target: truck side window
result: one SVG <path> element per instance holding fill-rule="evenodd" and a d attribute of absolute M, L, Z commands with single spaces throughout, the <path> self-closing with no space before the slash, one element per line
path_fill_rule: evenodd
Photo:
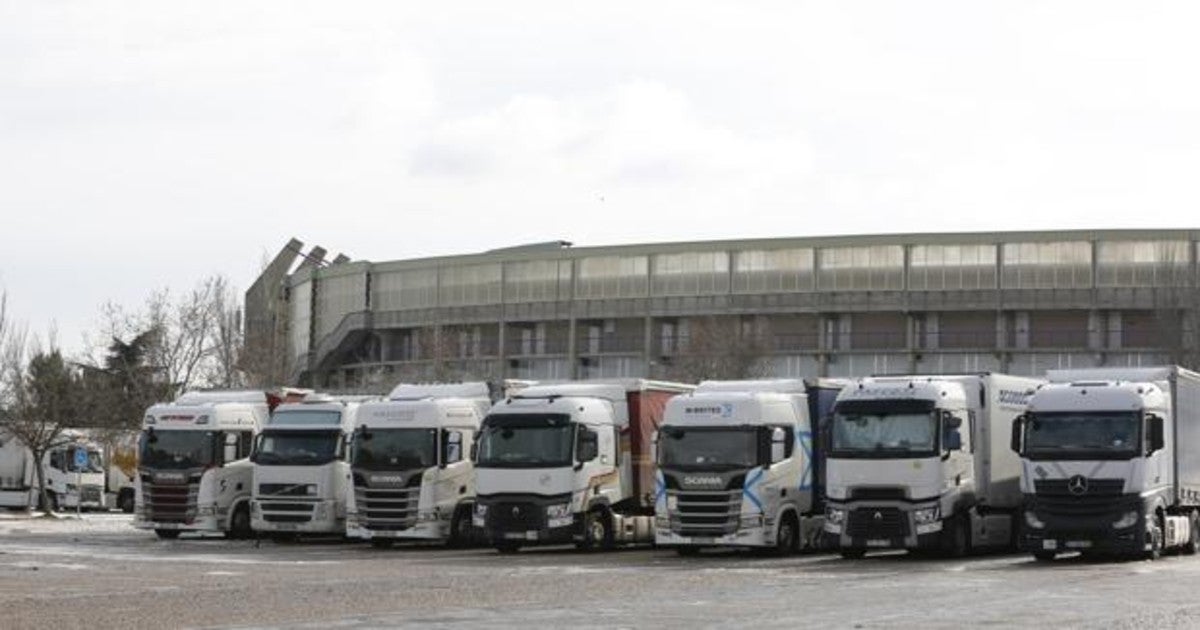
<path fill-rule="evenodd" d="M 780 426 L 780 428 L 784 430 L 786 436 L 785 439 L 785 458 L 789 458 L 792 457 L 795 447 L 795 435 L 794 428 L 790 426 Z"/>
<path fill-rule="evenodd" d="M 238 456 L 240 458 L 244 458 L 249 457 L 252 449 L 253 439 L 253 433 L 250 431 L 243 431 L 239 433 Z"/>
<path fill-rule="evenodd" d="M 50 462 L 50 466 L 55 469 L 60 470 L 64 470 L 62 455 L 62 451 L 56 451 L 51 452 L 49 460 Z"/>
<path fill-rule="evenodd" d="M 974 410 L 968 410 L 967 417 L 968 429 L 966 433 L 969 435 L 968 452 L 974 453 L 974 446 L 976 434 L 976 414 Z"/>

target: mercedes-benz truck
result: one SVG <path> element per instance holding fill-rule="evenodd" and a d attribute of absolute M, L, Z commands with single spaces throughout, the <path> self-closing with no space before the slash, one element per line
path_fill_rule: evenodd
<path fill-rule="evenodd" d="M 1079 551 L 1088 555 L 1113 555 L 1155 558 L 1168 549 L 1194 555 L 1198 545 L 1197 512 L 1200 507 L 1200 374 L 1176 367 L 1112 368 L 1047 371 L 1051 383 L 1040 388 L 1030 399 L 1028 412 L 1012 424 L 1011 446 L 1022 458 L 1022 490 L 1025 500 L 1020 547 L 1040 560 L 1051 560 L 1061 552 Z"/>
<path fill-rule="evenodd" d="M 901 549 L 961 556 L 973 550 L 1012 548 L 1016 541 L 1016 522 L 1021 504 L 1020 462 L 1007 443 L 1012 420 L 1024 412 L 1027 399 L 1043 380 L 999 374 L 986 373 L 959 375 L 923 375 L 864 378 L 845 387 L 837 399 L 828 432 L 826 533 L 844 558 L 861 558 L 868 550 Z"/>
<path fill-rule="evenodd" d="M 513 552 L 526 545 L 575 543 L 580 549 L 611 548 L 618 544 L 653 541 L 654 466 L 650 443 L 669 399 L 694 387 L 682 384 L 636 379 L 535 384 L 495 404 L 483 422 L 475 447 L 476 495 L 473 522 L 492 546 L 503 552 Z"/>
<path fill-rule="evenodd" d="M 677 396 L 668 401 L 656 442 L 657 475 L 655 501 L 655 536 L 657 545 L 674 547 L 683 556 L 705 547 L 742 547 L 771 549 L 780 554 L 819 547 L 824 517 L 820 420 L 828 414 L 844 382 L 825 379 L 804 380 L 782 379 L 745 381 L 704 381 L 691 393 Z"/>
<path fill-rule="evenodd" d="M 356 424 L 357 412 L 361 404 L 378 397 L 355 396 L 335 397 L 324 394 L 313 393 L 296 402 L 282 404 L 275 408 L 262 432 L 257 438 L 251 459 L 253 466 L 253 497 L 251 505 L 251 524 L 256 533 L 280 540 L 292 539 L 301 534 L 345 535 L 346 531 L 346 493 L 350 483 L 350 465 L 347 454 L 349 439 Z"/>
<path fill-rule="evenodd" d="M 400 384 L 390 394 L 388 400 L 364 403 L 359 407 L 350 458 L 352 483 L 347 490 L 347 537 L 370 540 L 374 546 L 387 547 L 397 540 L 437 541 L 459 546 L 471 539 L 471 515 L 475 493 L 474 469 L 467 452 L 492 401 L 487 382 L 450 384 Z"/>
<path fill-rule="evenodd" d="M 249 502 L 251 494 L 252 468 L 247 459 L 254 437 L 266 422 L 273 399 L 263 391 L 198 391 L 184 394 L 172 403 L 156 404 L 147 410 L 143 420 L 135 485 L 135 527 L 153 530 L 161 539 L 177 538 L 182 532 L 225 533 L 233 538 L 250 536 Z"/>

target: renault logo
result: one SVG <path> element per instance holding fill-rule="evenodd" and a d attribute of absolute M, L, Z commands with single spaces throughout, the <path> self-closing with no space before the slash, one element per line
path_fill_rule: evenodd
<path fill-rule="evenodd" d="M 511 516 L 516 517 L 520 515 L 520 508 L 518 507 L 513 507 L 511 511 Z"/>
<path fill-rule="evenodd" d="M 881 512 L 877 511 L 873 513 L 873 519 L 876 521 L 881 521 L 883 517 Z"/>
<path fill-rule="evenodd" d="M 1087 493 L 1088 489 L 1088 482 L 1087 478 L 1081 475 L 1073 475 L 1067 482 L 1067 489 L 1072 495 L 1079 496 Z"/>

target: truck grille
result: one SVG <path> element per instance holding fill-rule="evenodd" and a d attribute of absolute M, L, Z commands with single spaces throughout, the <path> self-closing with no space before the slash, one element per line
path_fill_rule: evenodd
<path fill-rule="evenodd" d="M 1106 497 L 1120 496 L 1124 489 L 1124 479 L 1084 479 L 1082 483 L 1078 482 L 1072 484 L 1072 479 L 1035 480 L 1035 493 L 1040 497 L 1063 497 L 1070 498 L 1095 497 L 1099 496 Z M 1075 492 L 1071 492 L 1074 487 Z"/>
<path fill-rule="evenodd" d="M 370 488 L 355 484 L 355 498 L 359 513 L 368 529 L 389 530 L 407 529 L 415 525 L 417 520 L 420 489 L 419 485 L 400 488 Z"/>
<path fill-rule="evenodd" d="M 544 509 L 538 504 L 531 502 L 510 502 L 506 501 L 493 504 L 489 507 L 487 517 L 490 528 L 499 531 L 517 531 L 540 530 L 544 524 Z"/>
<path fill-rule="evenodd" d="M 158 484 L 151 482 L 143 482 L 142 494 L 145 507 L 147 520 L 158 523 L 191 523 L 195 520 L 199 482 L 183 484 Z"/>
<path fill-rule="evenodd" d="M 262 513 L 262 519 L 269 522 L 292 523 L 303 523 L 311 521 L 315 504 L 311 502 L 301 502 L 293 500 L 285 500 L 265 499 L 259 498 L 258 503 Z"/>
<path fill-rule="evenodd" d="M 81 491 L 81 501 L 88 503 L 102 503 L 102 490 L 100 485 L 84 485 Z"/>
<path fill-rule="evenodd" d="M 259 494 L 263 496 L 292 496 L 303 497 L 308 496 L 307 489 L 310 484 L 272 483 L 259 484 Z"/>
<path fill-rule="evenodd" d="M 720 536 L 732 533 L 737 530 L 743 495 L 741 489 L 725 491 L 669 491 L 669 495 L 676 498 L 676 508 L 672 513 L 670 526 L 673 533 L 683 536 Z"/>
<path fill-rule="evenodd" d="M 893 539 L 906 537 L 908 533 L 908 523 L 904 513 L 896 507 L 889 508 L 885 507 L 873 508 L 868 507 L 851 510 L 848 516 L 847 533 L 854 538 L 881 539 Z"/>

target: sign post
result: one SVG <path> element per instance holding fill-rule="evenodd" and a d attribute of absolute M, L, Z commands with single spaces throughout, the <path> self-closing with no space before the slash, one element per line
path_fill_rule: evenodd
<path fill-rule="evenodd" d="M 89 464 L 88 450 L 82 446 L 77 446 L 74 450 L 74 463 L 77 475 L 76 482 L 77 501 L 76 499 L 77 516 L 81 516 L 81 507 L 83 495 L 82 476 L 83 469 Z"/>

